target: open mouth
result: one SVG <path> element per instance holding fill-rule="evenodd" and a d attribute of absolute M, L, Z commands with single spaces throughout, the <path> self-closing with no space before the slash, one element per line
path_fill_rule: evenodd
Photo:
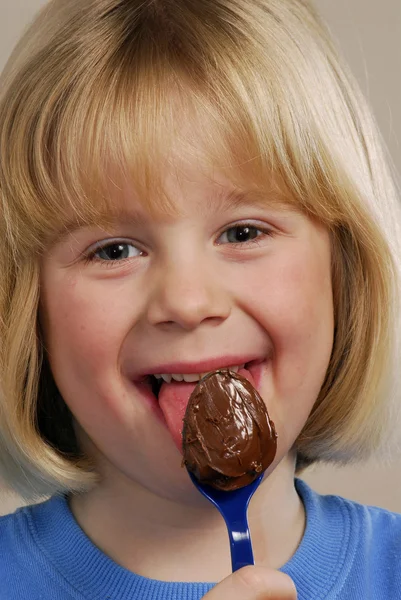
<path fill-rule="evenodd" d="M 201 379 L 209 373 L 218 370 L 227 370 L 232 371 L 246 378 L 256 388 L 259 382 L 264 360 L 258 359 L 239 365 L 218 367 L 210 371 L 200 373 L 184 374 L 171 373 L 169 374 L 149 374 L 142 377 L 139 383 L 140 387 L 150 395 L 150 391 L 155 401 L 155 408 L 160 411 L 176 445 L 180 450 L 182 445 L 182 433 L 183 421 L 190 396 Z"/>
<path fill-rule="evenodd" d="M 158 399 L 160 391 L 164 383 L 168 384 L 185 383 L 197 384 L 200 380 L 210 372 L 187 374 L 152 374 L 145 376 L 145 380 L 150 384 L 153 395 Z M 235 365 L 221 368 L 215 370 L 229 370 L 235 373 L 241 372 L 245 372 L 249 373 L 251 368 L 256 364 L 262 362 L 254 360 L 240 365 Z"/>

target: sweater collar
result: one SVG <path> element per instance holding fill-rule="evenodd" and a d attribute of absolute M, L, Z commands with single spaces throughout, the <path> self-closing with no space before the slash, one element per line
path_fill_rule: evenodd
<path fill-rule="evenodd" d="M 143 598 L 175 598 L 179 600 L 198 600 L 213 587 L 214 583 L 162 582 L 137 575 L 117 564 L 92 543 L 77 523 L 69 507 L 66 496 L 54 496 L 45 502 L 29 508 L 27 513 L 30 521 L 30 529 L 36 542 L 59 575 L 84 596 L 96 600 L 103 600 L 108 597 L 118 600 L 131 600 L 136 597 Z M 294 579 L 299 600 L 314 598 L 325 598 L 332 589 L 342 584 L 351 563 L 358 535 L 351 535 L 352 525 L 349 504 L 336 496 L 321 496 L 312 491 L 303 481 L 297 479 L 294 483 L 306 510 L 306 528 L 299 547 L 291 559 L 280 569 Z"/>

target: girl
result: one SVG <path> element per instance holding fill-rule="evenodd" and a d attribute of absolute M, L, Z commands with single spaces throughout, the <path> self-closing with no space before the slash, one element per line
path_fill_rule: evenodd
<path fill-rule="evenodd" d="M 0 175 L 1 475 L 28 501 L 51 498 L 0 520 L 0 590 L 6 600 L 73 599 L 223 599 L 401 599 L 401 517 L 334 497 L 320 497 L 294 476 L 316 460 L 347 463 L 390 448 L 390 424 L 396 430 L 399 287 L 399 204 L 381 152 L 377 131 L 364 101 L 347 70 L 340 63 L 319 18 L 307 0 L 51 0 L 25 34 L 2 75 L 0 107 Z M 188 398 L 202 373 L 223 367 L 244 368 L 266 402 L 278 433 L 278 452 L 251 504 L 249 516 L 257 565 L 231 575 L 226 529 L 216 510 L 201 497 L 181 467 L 180 436 L 182 417 Z"/>

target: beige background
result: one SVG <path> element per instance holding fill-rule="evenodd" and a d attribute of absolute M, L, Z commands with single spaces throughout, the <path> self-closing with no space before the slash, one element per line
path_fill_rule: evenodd
<path fill-rule="evenodd" d="M 401 173 L 400 143 L 401 137 L 401 0 L 315 0 L 329 25 L 333 34 L 361 84 L 370 101 L 391 154 L 397 172 Z M 350 467 L 339 469 L 319 465 L 303 477 L 317 490 L 326 493 L 337 493 L 362 502 L 382 506 L 401 513 L 401 459 L 391 466 L 379 467 L 369 464 L 363 467 Z M 45 4 L 45 0 L 0 0 L 0 71 L 3 66 L 16 40 L 37 9 Z M 8 495 L 0 484 L 0 514 L 9 512 L 21 503 L 21 499 Z"/>

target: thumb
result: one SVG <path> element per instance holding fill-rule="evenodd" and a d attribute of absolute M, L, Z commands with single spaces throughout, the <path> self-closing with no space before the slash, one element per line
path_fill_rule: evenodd
<path fill-rule="evenodd" d="M 295 586 L 291 578 L 285 574 L 275 570 L 263 567 L 248 566 L 242 568 L 230 575 L 218 584 L 209 592 L 203 598 L 207 600 L 296 600 L 297 594 Z"/>

